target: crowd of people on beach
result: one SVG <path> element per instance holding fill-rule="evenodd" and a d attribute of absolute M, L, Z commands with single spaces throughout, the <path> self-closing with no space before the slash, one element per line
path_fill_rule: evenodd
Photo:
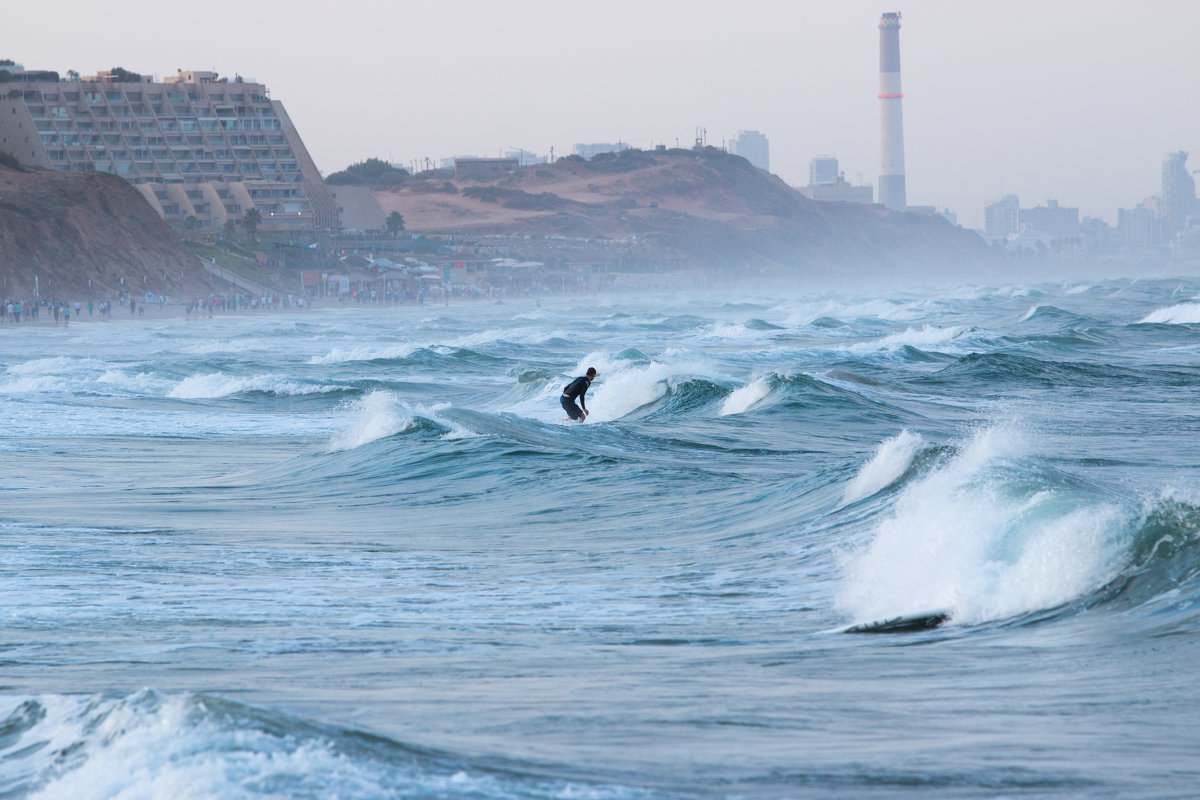
<path fill-rule="evenodd" d="M 73 302 L 56 300 L 25 301 L 6 299 L 0 306 L 0 323 L 18 324 L 22 322 L 29 323 L 38 323 L 43 312 L 57 325 L 67 326 L 73 318 L 78 321 L 83 318 L 83 310 L 87 310 L 87 315 L 90 319 L 98 312 L 102 320 L 111 316 L 111 301 L 90 301 L 85 305 L 79 300 Z"/>
<path fill-rule="evenodd" d="M 217 313 L 248 311 L 274 311 L 286 309 L 305 309 L 311 307 L 311 301 L 301 295 L 285 294 L 271 294 L 253 295 L 247 293 L 195 295 L 185 303 L 159 301 L 151 302 L 149 296 L 140 301 L 127 293 L 121 293 L 115 302 L 127 308 L 130 318 L 145 316 L 147 307 L 163 310 L 170 308 L 182 308 L 189 318 L 210 317 Z M 64 301 L 51 299 L 31 300 L 5 299 L 0 305 L 0 324 L 37 323 L 53 320 L 54 325 L 67 325 L 72 321 L 87 319 L 111 320 L 114 300 Z"/>
<path fill-rule="evenodd" d="M 247 292 L 196 294 L 184 302 L 148 295 L 140 300 L 123 291 L 114 302 L 128 310 L 130 318 L 145 317 L 148 309 L 158 309 L 154 316 L 160 317 L 169 309 L 181 309 L 188 319 L 212 318 L 218 314 L 311 309 L 319 300 L 302 294 L 284 293 L 251 294 Z M 467 284 L 445 285 L 439 283 L 412 289 L 379 289 L 362 286 L 320 300 L 321 304 L 360 305 L 443 304 L 452 300 L 497 300 L 501 298 L 538 296 L 557 293 L 540 286 L 484 287 Z M 38 301 L 6 299 L 0 305 L 0 323 L 37 323 L 52 320 L 55 326 L 81 320 L 112 320 L 114 300 L 67 301 L 44 299 Z"/>
<path fill-rule="evenodd" d="M 301 295 L 287 294 L 264 294 L 255 296 L 245 293 L 240 293 L 229 295 L 211 293 L 206 296 L 196 295 L 186 304 L 186 312 L 189 317 L 211 317 L 218 313 L 245 311 L 274 311 L 294 308 L 300 310 L 311 308 L 311 302 Z"/>

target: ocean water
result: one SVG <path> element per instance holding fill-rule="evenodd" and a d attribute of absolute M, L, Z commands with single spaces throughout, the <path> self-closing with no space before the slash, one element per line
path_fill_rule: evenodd
<path fill-rule="evenodd" d="M 0 798 L 500 798 L 582 800 L 685 798 L 1197 798 L 1200 782 L 1200 280 L 1186 279 L 953 288 L 881 294 L 634 295 L 166 320 L 0 328 Z M 567 424 L 556 400 L 563 384 L 590 365 L 599 368 L 586 425 Z M 912 633 L 845 634 L 853 624 L 934 611 L 950 614 L 944 626 Z"/>

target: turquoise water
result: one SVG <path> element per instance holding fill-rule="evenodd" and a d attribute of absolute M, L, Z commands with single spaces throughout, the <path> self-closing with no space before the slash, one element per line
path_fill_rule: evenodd
<path fill-rule="evenodd" d="M 209 798 L 1195 797 L 1200 781 L 1200 683 L 1200 280 L 939 289 L 876 295 L 622 296 L 172 320 L 0 327 L 0 797 Z M 847 625 L 926 611 L 949 611 L 946 625 L 916 634 L 844 635 Z M 556 399 L 563 384 L 590 365 L 599 368 L 586 425 L 566 424 Z"/>

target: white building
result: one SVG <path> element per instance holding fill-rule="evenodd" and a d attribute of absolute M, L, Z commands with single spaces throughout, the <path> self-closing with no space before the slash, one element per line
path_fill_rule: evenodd
<path fill-rule="evenodd" d="M 166 222 L 183 224 L 191 218 L 200 229 L 220 229 L 226 222 L 240 220 L 249 209 L 258 209 L 263 230 L 300 230 L 338 227 L 336 204 L 281 102 L 272 99 L 265 85 L 236 78 L 230 82 L 206 71 L 184 72 L 160 82 L 122 70 L 105 72 L 76 81 L 57 80 L 54 73 L 18 73 L 18 78 L 3 84 L 5 90 L 0 99 L 0 150 L 8 150 L 23 164 L 60 171 L 114 173 L 135 186 Z"/>
<path fill-rule="evenodd" d="M 730 152 L 747 159 L 752 165 L 769 173 L 769 142 L 766 136 L 757 131 L 749 130 L 743 130 L 731 139 L 729 145 Z"/>
<path fill-rule="evenodd" d="M 985 236 L 991 239 L 1005 239 L 1020 232 L 1020 219 L 1019 200 L 1016 195 L 1007 195 L 985 206 Z"/>

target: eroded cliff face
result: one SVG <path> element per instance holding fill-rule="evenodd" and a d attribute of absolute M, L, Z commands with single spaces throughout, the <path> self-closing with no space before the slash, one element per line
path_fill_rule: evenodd
<path fill-rule="evenodd" d="M 115 176 L 97 173 L 68 173 L 39 170 L 16 171 L 0 165 L 0 297 L 32 298 L 35 278 L 42 298 L 78 299 L 111 297 L 123 289 L 138 294 L 147 291 L 178 297 L 209 291 L 214 284 L 198 259 L 130 184 Z"/>
<path fill-rule="evenodd" d="M 706 151 L 626 152 L 590 160 L 562 159 L 554 164 L 525 167 L 492 181 L 411 181 L 403 187 L 380 188 L 376 194 L 385 212 L 400 211 L 410 232 L 462 231 L 483 234 L 531 234 L 628 239 L 632 237 L 676 262 L 681 256 L 693 265 L 733 270 L 764 267 L 779 271 L 821 272 L 828 275 L 893 276 L 899 270 L 911 270 L 932 278 L 973 279 L 1000 265 L 980 237 L 934 216 L 891 212 L 879 206 L 813 202 L 775 176 L 755 168 L 743 159 L 710 149 Z"/>

